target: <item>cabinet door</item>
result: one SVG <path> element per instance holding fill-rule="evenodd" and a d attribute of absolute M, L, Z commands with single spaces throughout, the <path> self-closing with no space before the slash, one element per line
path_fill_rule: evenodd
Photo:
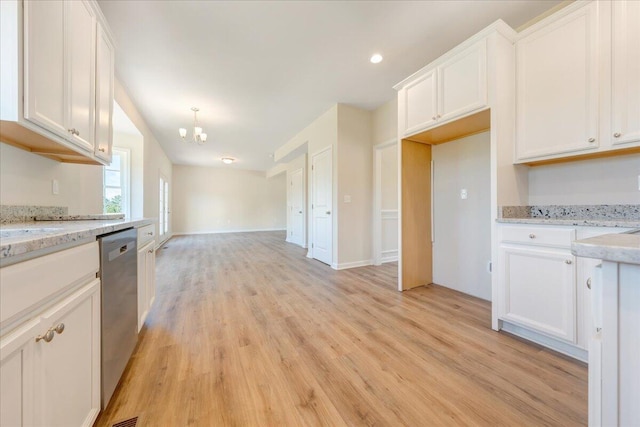
<path fill-rule="evenodd" d="M 594 329 L 591 308 L 591 284 L 593 280 L 593 275 L 595 267 L 602 262 L 601 260 L 588 258 L 579 258 L 577 262 L 577 299 L 577 342 L 578 346 L 584 349 L 588 349 L 589 345 L 589 340 L 593 333 Z"/>
<path fill-rule="evenodd" d="M 146 272 L 146 291 L 147 307 L 147 311 L 151 311 L 150 310 L 155 298 L 156 289 L 156 285 L 155 266 L 156 257 L 154 245 L 154 242 L 152 242 L 146 252 L 146 256 L 145 260 L 146 264 L 145 268 Z"/>
<path fill-rule="evenodd" d="M 24 117 L 30 121 L 54 133 L 66 138 L 69 134 L 66 127 L 65 90 L 67 86 L 65 64 L 65 40 L 64 36 L 65 6 L 61 0 L 41 1 L 33 1 L 25 0 L 24 5 Z"/>
<path fill-rule="evenodd" d="M 482 40 L 447 61 L 438 67 L 438 120 L 445 121 L 487 106 L 486 40 Z"/>
<path fill-rule="evenodd" d="M 110 163 L 112 156 L 112 122 L 114 87 L 114 51 L 113 46 L 102 26 L 98 24 L 97 31 L 96 62 L 96 123 L 95 152 L 96 157 Z"/>
<path fill-rule="evenodd" d="M 137 282 L 138 314 L 138 332 L 140 331 L 146 318 L 148 307 L 146 292 L 147 284 L 146 285 L 147 279 L 146 261 L 149 244 L 147 244 L 139 249 L 137 255 Z"/>
<path fill-rule="evenodd" d="M 436 70 L 434 69 L 410 84 L 403 89 L 404 95 L 404 117 L 401 117 L 401 124 L 404 129 L 404 135 L 407 136 L 414 134 L 434 124 L 437 119 L 437 102 Z"/>
<path fill-rule="evenodd" d="M 34 408 L 34 382 L 33 375 L 34 369 L 33 356 L 36 337 L 40 328 L 39 319 L 27 323 L 0 339 L 0 426 L 25 426 L 34 424 L 33 416 Z"/>
<path fill-rule="evenodd" d="M 499 279 L 502 285 L 499 308 L 501 318 L 558 338 L 574 343 L 576 335 L 575 330 L 575 258 L 567 251 L 521 246 L 501 245 L 500 250 L 500 274 Z"/>
<path fill-rule="evenodd" d="M 640 143 L 640 6 L 640 1 L 617 1 L 612 3 L 613 12 L 612 31 L 612 136 L 613 144 Z"/>
<path fill-rule="evenodd" d="M 517 78 L 516 154 L 517 160 L 531 160 L 545 156 L 558 157 L 598 147 L 598 136 L 597 35 L 597 2 L 593 2 L 526 36 L 517 42 L 516 48 L 517 62 Z"/>
<path fill-rule="evenodd" d="M 92 282 L 63 301 L 42 316 L 42 324 L 45 329 L 64 325 L 63 333 L 55 333 L 51 342 L 39 341 L 35 347 L 36 383 L 36 425 L 69 426 L 91 425 L 100 411 L 100 281 L 96 279 Z"/>
<path fill-rule="evenodd" d="M 93 153 L 95 137 L 95 57 L 96 35 L 96 19 L 90 5 L 84 1 L 70 1 L 65 3 L 67 10 L 66 15 L 68 19 L 65 28 L 66 34 L 69 87 L 67 97 L 68 127 L 74 130 L 70 137 L 74 144 Z"/>

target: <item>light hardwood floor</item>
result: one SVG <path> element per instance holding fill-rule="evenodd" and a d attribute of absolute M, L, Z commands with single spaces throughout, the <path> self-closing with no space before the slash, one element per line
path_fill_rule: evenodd
<path fill-rule="evenodd" d="M 434 285 L 400 293 L 395 290 L 396 264 L 339 271 L 304 257 L 306 250 L 284 243 L 284 232 L 263 232 L 173 237 L 157 254 L 157 296 L 133 356 L 112 401 L 95 425 L 111 426 L 113 422 L 139 415 L 139 426 L 323 426 L 368 425 L 393 426 L 482 425 L 486 426 L 587 425 L 587 370 L 584 365 L 508 335 L 490 330 L 490 303 Z"/>

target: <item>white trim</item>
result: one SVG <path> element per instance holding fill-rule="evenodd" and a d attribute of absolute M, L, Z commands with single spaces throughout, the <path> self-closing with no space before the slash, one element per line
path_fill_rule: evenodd
<path fill-rule="evenodd" d="M 385 251 L 382 251 L 381 263 L 396 262 L 398 261 L 398 250 L 389 250 Z"/>
<path fill-rule="evenodd" d="M 223 230 L 211 230 L 207 231 L 187 232 L 174 232 L 173 234 L 174 236 L 181 235 L 192 235 L 211 234 L 215 234 L 238 233 L 254 232 L 275 231 L 286 231 L 286 228 L 267 228 L 263 229 L 245 229 Z"/>
<path fill-rule="evenodd" d="M 373 166 L 374 176 L 373 199 L 372 243 L 373 265 L 380 265 L 384 262 L 382 254 L 382 220 L 389 219 L 389 212 L 395 212 L 395 219 L 398 219 L 398 210 L 383 210 L 381 204 L 382 169 L 381 162 L 381 154 L 382 150 L 397 144 L 397 139 L 395 138 L 373 146 Z"/>
<path fill-rule="evenodd" d="M 331 268 L 335 269 L 336 270 L 341 270 L 360 267 L 373 265 L 372 264 L 372 260 L 361 260 L 363 261 L 358 261 L 338 264 L 334 263 L 332 263 Z"/>
<path fill-rule="evenodd" d="M 588 351 L 571 344 L 536 332 L 526 328 L 502 320 L 502 325 L 501 329 L 509 333 L 534 342 L 558 352 L 587 363 L 588 361 Z"/>

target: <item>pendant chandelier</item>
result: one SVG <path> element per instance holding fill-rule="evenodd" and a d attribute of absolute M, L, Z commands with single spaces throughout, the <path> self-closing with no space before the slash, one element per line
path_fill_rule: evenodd
<path fill-rule="evenodd" d="M 193 131 L 192 139 L 190 140 L 186 139 L 187 132 L 187 128 L 179 128 L 179 135 L 184 141 L 198 143 L 196 144 L 200 145 L 204 144 L 207 138 L 207 134 L 203 132 L 202 127 L 198 126 L 197 117 L 197 113 L 200 109 L 196 107 L 192 107 L 191 110 L 194 112 Z"/>

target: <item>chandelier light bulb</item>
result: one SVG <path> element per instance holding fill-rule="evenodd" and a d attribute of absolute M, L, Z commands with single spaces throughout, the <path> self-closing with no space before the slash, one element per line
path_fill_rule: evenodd
<path fill-rule="evenodd" d="M 179 135 L 183 138 L 185 138 L 187 133 L 187 132 L 186 128 L 180 128 L 179 131 Z"/>
<path fill-rule="evenodd" d="M 207 136 L 207 134 L 205 133 L 200 133 L 200 139 L 203 143 L 206 142 Z"/>
<path fill-rule="evenodd" d="M 193 120 L 193 133 L 192 140 L 187 140 L 186 138 L 187 132 L 187 128 L 179 128 L 179 134 L 182 139 L 189 142 L 193 142 L 199 145 L 204 144 L 207 138 L 207 134 L 203 132 L 203 128 L 198 125 L 197 112 L 200 110 L 196 107 L 192 107 L 191 109 L 194 115 Z"/>
<path fill-rule="evenodd" d="M 197 137 L 198 136 L 202 134 L 202 128 L 200 127 L 194 127 L 194 133 Z"/>

